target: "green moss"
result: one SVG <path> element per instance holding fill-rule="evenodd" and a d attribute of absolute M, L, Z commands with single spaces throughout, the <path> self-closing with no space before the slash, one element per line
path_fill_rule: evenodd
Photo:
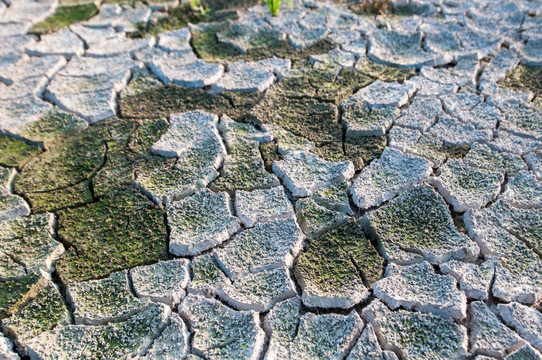
<path fill-rule="evenodd" d="M 266 170 L 272 172 L 272 165 L 274 161 L 282 160 L 284 157 L 277 152 L 278 146 L 275 142 L 269 142 L 260 144 L 260 152 L 263 159 Z"/>
<path fill-rule="evenodd" d="M 205 293 L 208 296 L 213 296 L 215 291 L 227 283 L 229 281 L 210 255 L 206 254 L 201 256 L 195 257 L 192 263 L 191 268 L 192 278 L 189 287 L 199 292 Z"/>
<path fill-rule="evenodd" d="M 219 43 L 216 37 L 216 33 L 223 31 L 228 27 L 227 23 L 223 23 L 208 28 L 204 31 L 192 31 L 192 45 L 195 52 L 206 61 L 217 62 L 226 59 L 231 59 L 238 55 L 238 52 L 230 46 Z"/>
<path fill-rule="evenodd" d="M 199 109 L 219 115 L 228 114 L 232 111 L 232 107 L 228 100 L 221 96 L 212 95 L 201 89 L 192 89 L 184 88 L 174 85 L 168 85 L 143 91 L 137 95 L 124 97 L 119 100 L 119 105 L 121 117 L 125 118 L 146 119 L 156 119 L 169 117 L 170 114 L 180 113 Z"/>
<path fill-rule="evenodd" d="M 53 190 L 71 186 L 79 183 L 84 180 L 89 178 L 91 174 L 97 170 L 103 162 L 106 151 L 106 141 L 108 138 L 107 125 L 105 123 L 88 128 L 90 129 L 81 133 L 65 139 L 27 164 L 15 182 L 14 186 L 17 191 L 22 193 L 41 192 Z"/>
<path fill-rule="evenodd" d="M 320 69 L 314 69 L 309 72 L 308 79 L 311 85 L 316 91 L 316 97 L 323 101 L 335 103 L 337 105 L 344 99 L 364 87 L 369 85 L 374 81 L 371 77 L 364 74 L 362 72 L 346 68 L 342 69 L 341 73 L 337 77 L 332 67 L 326 70 Z"/>
<path fill-rule="evenodd" d="M 93 198 L 90 189 L 90 184 L 88 180 L 85 180 L 77 184 L 64 188 L 43 192 L 32 192 L 24 194 L 29 202 L 34 212 L 55 211 L 69 207 L 83 205 L 92 202 Z"/>
<path fill-rule="evenodd" d="M 296 273 L 300 274 L 304 279 L 310 279 L 310 283 L 327 292 L 340 292 L 345 288 L 361 285 L 360 273 L 369 285 L 380 278 L 383 270 L 383 261 L 362 232 L 361 228 L 354 219 L 349 219 L 346 223 L 335 229 L 328 231 L 323 235 L 311 241 L 309 248 L 300 257 L 296 266 Z"/>
<path fill-rule="evenodd" d="M 506 78 L 499 83 L 500 86 L 509 89 L 523 91 L 531 91 L 535 96 L 534 102 L 540 107 L 542 104 L 542 67 L 538 67 L 523 65 L 519 65 L 513 72 L 507 74 Z"/>
<path fill-rule="evenodd" d="M 21 134 L 21 136 L 46 148 L 49 147 L 59 140 L 59 137 L 66 137 L 77 133 L 85 129 L 88 125 L 88 123 L 72 114 L 54 108 L 38 121 L 25 128 Z"/>
<path fill-rule="evenodd" d="M 45 331 L 50 330 L 59 324 L 68 324 L 69 320 L 69 314 L 63 298 L 53 284 L 50 283 L 38 290 L 36 296 L 27 304 L 19 310 L 10 318 L 3 321 L 3 325 L 4 329 L 8 329 L 8 332 L 16 336 L 18 343 L 21 344 Z"/>
<path fill-rule="evenodd" d="M 0 318 L 4 318 L 9 315 L 13 308 L 18 302 L 22 301 L 25 297 L 40 280 L 40 276 L 34 273 L 29 274 L 16 280 L 0 281 Z"/>
<path fill-rule="evenodd" d="M 98 13 L 98 9 L 94 3 L 89 3 L 85 4 L 68 6 L 59 6 L 53 14 L 41 22 L 34 25 L 32 27 L 29 31 L 29 33 L 38 35 L 51 33 L 72 24 L 86 20 Z"/>
<path fill-rule="evenodd" d="M 150 148 L 169 127 L 164 119 L 152 120 L 135 120 L 111 119 L 90 127 L 80 133 L 62 138 L 44 153 L 26 166 L 18 178 L 14 187 L 17 191 L 26 195 L 35 211 L 52 211 L 77 206 L 91 202 L 97 198 L 116 194 L 132 187 L 136 169 L 149 156 Z"/>
<path fill-rule="evenodd" d="M 158 139 L 162 134 L 159 130 L 153 128 L 154 121 L 126 121 L 122 120 L 111 124 L 108 128 L 108 132 L 110 136 L 106 142 L 107 150 L 107 160 L 104 165 L 95 175 L 92 180 L 94 194 L 95 198 L 99 198 L 116 194 L 122 192 L 131 187 L 134 179 L 134 170 L 138 161 L 145 157 L 151 146 L 146 144 L 149 139 Z M 144 132 L 146 127 L 151 131 L 156 130 L 158 138 L 147 135 L 142 135 L 148 139 L 141 138 L 140 131 Z M 140 146 L 135 146 L 136 151 L 132 151 L 130 147 L 131 142 L 141 142 Z M 156 122 L 166 122 L 161 119 Z"/>
<path fill-rule="evenodd" d="M 15 191 L 27 195 L 36 211 L 52 210 L 87 202 L 90 198 L 88 182 L 96 171 L 102 166 L 105 160 L 106 148 L 106 143 L 109 137 L 108 128 L 108 122 L 91 127 L 80 133 L 63 139 L 27 164 L 17 178 L 14 184 Z"/>
<path fill-rule="evenodd" d="M 248 163 L 228 164 L 224 165 L 220 177 L 210 184 L 211 188 L 217 191 L 227 191 L 231 192 L 237 190 L 250 190 L 275 187 L 280 184 L 277 178 L 273 175 L 267 172 L 264 168 L 263 161 L 256 161 L 258 162 Z"/>
<path fill-rule="evenodd" d="M 386 146 L 387 141 L 385 136 L 373 136 L 369 137 L 362 137 L 358 139 L 345 138 L 344 143 L 345 154 L 347 159 L 353 162 L 356 170 L 359 170 L 368 165 L 373 160 L 380 157 Z"/>
<path fill-rule="evenodd" d="M 328 40 L 323 40 L 301 51 L 296 50 L 286 41 L 271 41 L 266 37 L 259 39 L 255 39 L 255 49 L 249 49 L 246 53 L 242 54 L 229 45 L 218 42 L 216 34 L 226 30 L 230 25 L 228 22 L 209 27 L 202 31 L 192 31 L 192 44 L 195 52 L 203 59 L 210 62 L 233 62 L 241 60 L 255 61 L 273 57 L 286 58 L 295 61 L 308 59 L 311 55 L 328 53 L 326 52 L 333 49 L 337 46 Z M 267 46 L 260 46 L 263 44 Z"/>
<path fill-rule="evenodd" d="M 272 89 L 267 92 L 261 102 L 256 105 L 252 110 L 250 114 L 250 118 L 255 118 L 259 123 L 276 125 L 290 132 L 295 135 L 313 142 L 316 146 L 314 152 L 328 160 L 334 161 L 343 160 L 344 156 L 342 148 L 342 128 L 337 119 L 337 107 L 331 104 L 322 102 L 312 98 L 300 98 L 288 97 L 281 94 L 280 84 L 278 84 L 279 89 Z"/>
<path fill-rule="evenodd" d="M 343 151 L 342 143 L 339 141 L 335 141 L 330 143 L 324 144 L 312 150 L 312 152 L 326 160 L 330 161 L 339 162 L 348 160 Z"/>
<path fill-rule="evenodd" d="M 58 215 L 59 226 L 58 231 L 59 238 L 71 245 L 64 256 L 59 261 L 56 267 L 59 274 L 64 282 L 79 281 L 106 276 L 110 273 L 140 265 L 151 263 L 161 259 L 167 259 L 167 239 L 163 212 L 149 200 L 135 191 L 124 192 L 76 209 L 61 211 Z"/>
<path fill-rule="evenodd" d="M 358 61 L 355 68 L 364 75 L 368 76 L 374 79 L 379 79 L 382 81 L 391 82 L 395 81 L 402 82 L 416 75 L 415 69 L 408 69 L 389 66 L 378 64 L 370 60 L 366 57 L 361 57 Z"/>
<path fill-rule="evenodd" d="M 11 167 L 21 167 L 25 164 L 31 159 L 35 156 L 40 153 L 40 149 L 37 146 L 31 145 L 21 140 L 15 139 L 11 137 L 4 135 L 0 135 L 0 165 Z"/>
<path fill-rule="evenodd" d="M 413 252 L 434 252 L 438 250 L 444 252 L 470 242 L 465 235 L 458 232 L 454 225 L 448 206 L 440 196 L 429 185 L 419 185 L 409 190 L 391 201 L 386 205 L 366 215 L 364 223 L 375 238 L 381 242 L 382 249 L 389 256 L 399 256 L 395 253 L 407 248 Z"/>
<path fill-rule="evenodd" d="M 157 120 L 142 120 L 140 126 L 136 130 L 132 136 L 130 140 L 129 145 L 130 150 L 136 153 L 144 153 L 149 152 L 153 144 L 159 140 L 162 135 L 166 132 L 170 125 L 163 119 Z"/>
<path fill-rule="evenodd" d="M 319 205 L 311 198 L 304 198 L 298 200 L 296 204 L 296 213 L 298 222 L 300 226 L 309 237 L 316 237 L 343 222 L 347 219 L 346 215 L 337 211 L 333 211 Z"/>
<path fill-rule="evenodd" d="M 238 121 L 243 121 L 250 112 L 253 107 L 261 100 L 262 94 L 258 92 L 252 93 L 238 93 L 224 92 L 220 96 L 228 100 L 232 106 L 230 109 L 225 110 L 225 113 L 231 118 Z"/>
<path fill-rule="evenodd" d="M 314 142 L 317 147 L 329 142 L 341 142 L 342 138 L 342 128 L 337 119 L 338 112 L 337 107 L 331 104 L 322 102 L 312 98 L 297 98 L 285 96 L 281 94 L 281 84 L 277 84 L 278 89 L 273 88 L 268 90 L 261 102 L 256 105 L 252 110 L 250 114 L 251 117 L 257 119 L 260 123 L 277 125 L 284 129 L 289 131 L 295 135 L 303 137 Z"/>
<path fill-rule="evenodd" d="M 285 79 L 266 92 L 263 98 L 252 110 L 249 116 L 261 123 L 277 125 L 295 135 L 313 142 L 316 147 L 311 151 L 329 161 L 337 161 L 352 160 L 358 170 L 373 159 L 379 157 L 386 145 L 386 137 L 368 137 L 358 140 L 346 139 L 343 145 L 343 130 L 338 121 L 338 111 L 335 104 L 373 82 L 373 78 L 356 71 L 345 69 L 338 75 L 334 68 L 328 67 L 313 70 L 308 63 L 303 63 L 296 66 L 300 73 Z"/>

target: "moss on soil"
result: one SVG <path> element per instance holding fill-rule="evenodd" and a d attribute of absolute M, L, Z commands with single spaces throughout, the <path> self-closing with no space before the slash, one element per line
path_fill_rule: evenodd
<path fill-rule="evenodd" d="M 373 160 L 380 157 L 386 146 L 387 142 L 386 136 L 372 136 L 370 137 L 362 137 L 358 139 L 345 138 L 344 142 L 345 156 L 354 163 L 355 169 L 359 170 L 368 165 Z"/>
<path fill-rule="evenodd" d="M 154 87 L 135 95 L 122 97 L 119 101 L 120 114 L 123 118 L 152 119 L 167 118 L 170 114 L 181 113 L 200 109 L 220 116 L 225 114 L 236 120 L 242 117 L 253 105 L 250 101 L 256 101 L 257 97 L 253 97 L 249 95 L 244 95 L 244 102 L 240 104 L 238 108 L 233 107 L 229 99 L 240 99 L 242 95 L 235 95 L 229 94 L 216 96 L 208 93 L 201 89 L 195 89 L 183 88 L 176 85 L 166 85 L 168 86 Z"/>
<path fill-rule="evenodd" d="M 439 194 L 431 187 L 427 185 L 419 185 L 409 190 L 382 207 L 372 212 L 368 213 L 364 219 L 372 236 L 379 241 L 383 252 L 399 249 L 414 249 L 410 251 L 431 251 L 435 249 L 448 249 L 459 244 L 467 239 L 465 235 L 458 232 L 454 224 L 448 206 Z"/>
<path fill-rule="evenodd" d="M 296 50 L 286 41 L 281 40 L 277 41 L 262 40 L 266 46 L 259 45 L 253 49 L 249 49 L 246 53 L 242 54 L 229 45 L 218 42 L 216 34 L 225 30 L 230 26 L 228 23 L 223 23 L 209 27 L 202 31 L 196 30 L 192 31 L 192 45 L 195 52 L 203 59 L 210 62 L 225 62 L 229 63 L 241 60 L 252 61 L 256 61 L 273 57 L 286 58 L 295 61 L 308 59 L 312 55 L 326 53 L 331 50 L 337 46 L 328 40 L 323 40 L 301 51 Z"/>
<path fill-rule="evenodd" d="M 357 63 L 355 67 L 357 71 L 376 80 L 377 79 L 387 82 L 391 82 L 395 81 L 400 82 L 407 80 L 416 75 L 415 69 L 408 69 L 378 64 L 370 60 L 366 57 L 362 57 Z"/>
<path fill-rule="evenodd" d="M 260 152 L 264 162 L 265 170 L 272 172 L 272 165 L 274 161 L 282 160 L 283 156 L 278 153 L 278 145 L 273 142 L 264 143 L 260 144 Z"/>
<path fill-rule="evenodd" d="M 538 67 L 523 65 L 519 65 L 513 72 L 507 74 L 506 78 L 499 83 L 500 86 L 509 89 L 523 91 L 531 91 L 535 96 L 534 101 L 537 106 L 542 108 L 542 67 Z"/>
<path fill-rule="evenodd" d="M 360 273 L 369 286 L 381 277 L 383 268 L 383 260 L 365 236 L 359 224 L 354 219 L 349 219 L 346 223 L 335 229 L 331 230 L 311 241 L 309 248 L 300 257 L 296 266 L 296 272 L 313 284 L 330 292 L 340 291 L 346 286 L 360 283 Z"/>
<path fill-rule="evenodd" d="M 74 115 L 55 108 L 49 112 L 38 121 L 28 126 L 22 131 L 21 136 L 43 147 L 47 148 L 51 146 L 63 137 L 73 135 L 85 129 L 88 123 Z"/>
<path fill-rule="evenodd" d="M 56 268 L 63 282 L 80 281 L 103 277 L 113 272 L 151 263 L 168 258 L 167 251 L 167 236 L 164 220 L 164 215 L 162 210 L 145 197 L 134 190 L 128 190 L 123 193 L 108 197 L 98 202 L 74 209 L 58 212 L 58 237 L 69 246 L 66 252 L 58 262 Z"/>
<path fill-rule="evenodd" d="M 10 167 L 21 167 L 36 155 L 40 153 L 40 149 L 36 146 L 30 144 L 21 140 L 10 137 L 9 136 L 0 134 L 0 165 Z"/>
<path fill-rule="evenodd" d="M 48 211 L 73 205 L 81 202 L 90 200 L 88 196 L 88 186 L 82 186 L 86 180 L 90 180 L 92 176 L 104 163 L 106 152 L 106 141 L 109 135 L 107 129 L 108 121 L 91 127 L 85 131 L 61 140 L 54 146 L 27 164 L 16 179 L 14 185 L 15 192 L 25 194 L 31 200 L 31 205 L 35 211 Z"/>
<path fill-rule="evenodd" d="M 53 14 L 41 22 L 32 26 L 28 33 L 39 35 L 51 33 L 72 24 L 86 20 L 98 13 L 98 9 L 94 3 L 83 4 L 70 6 L 59 6 Z"/>
<path fill-rule="evenodd" d="M 244 190 L 248 191 L 256 189 L 262 189 L 274 187 L 280 184 L 277 178 L 266 171 L 264 167 L 263 161 L 259 161 L 250 163 L 225 164 L 221 172 L 221 176 L 210 184 L 211 189 L 218 191 L 225 191 L 232 192 L 238 190 Z"/>
<path fill-rule="evenodd" d="M 92 202 L 93 200 L 92 194 L 90 188 L 90 183 L 87 179 L 81 182 L 65 188 L 57 189 L 44 192 L 26 192 L 24 194 L 35 212 L 54 211 L 70 207 L 83 205 Z"/>
<path fill-rule="evenodd" d="M 40 280 L 40 276 L 34 273 L 29 274 L 16 280 L 0 281 L 0 318 L 6 318 L 13 309 L 33 288 Z"/>
<path fill-rule="evenodd" d="M 12 317 L 3 321 L 3 328 L 8 329 L 8 333 L 15 334 L 19 345 L 37 336 L 45 331 L 53 329 L 56 325 L 69 323 L 69 314 L 63 298 L 53 284 L 50 283 L 38 290 L 36 296 L 27 304 L 16 312 Z"/>

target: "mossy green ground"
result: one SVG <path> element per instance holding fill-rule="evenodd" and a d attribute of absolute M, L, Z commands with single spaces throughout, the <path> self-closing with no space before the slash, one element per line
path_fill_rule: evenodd
<path fill-rule="evenodd" d="M 98 125 L 73 136 L 60 140 L 58 144 L 29 162 L 14 183 L 14 190 L 18 193 L 26 194 L 31 203 L 32 208 L 36 211 L 47 211 L 87 202 L 92 200 L 88 186 L 88 181 L 93 175 L 104 163 L 107 150 L 105 140 L 108 135 L 107 126 Z"/>
<path fill-rule="evenodd" d="M 9 333 L 14 335 L 20 345 L 45 331 L 52 329 L 57 325 L 61 324 L 65 325 L 69 323 L 69 313 L 63 298 L 56 288 L 51 282 L 38 289 L 36 295 L 19 309 L 12 317 L 3 321 L 3 328 L 8 330 Z"/>
<path fill-rule="evenodd" d="M 49 112 L 42 118 L 38 121 L 28 126 L 19 134 L 24 138 L 44 148 L 48 148 L 63 137 L 75 134 L 85 129 L 88 125 L 88 123 L 72 114 L 60 110 L 56 108 Z"/>
<path fill-rule="evenodd" d="M 165 118 L 174 113 L 180 113 L 199 109 L 219 115 L 219 116 L 224 114 L 233 115 L 232 104 L 223 96 L 213 96 L 201 89 L 189 89 L 180 87 L 176 85 L 164 85 L 145 90 L 138 94 L 121 98 L 119 104 L 121 116 L 127 118 L 147 118 L 154 119 Z"/>
<path fill-rule="evenodd" d="M 100 201 L 78 208 L 59 212 L 59 222 L 58 235 L 61 240 L 68 245 L 67 252 L 56 265 L 57 270 L 63 282 L 79 281 L 103 277 L 113 272 L 162 260 L 167 259 L 167 237 L 164 221 L 163 210 L 135 190 L 126 190 L 125 192 L 108 197 Z"/>
<path fill-rule="evenodd" d="M 230 46 L 219 42 L 216 34 L 227 29 L 229 24 L 225 23 L 209 27 L 203 31 L 192 31 L 192 45 L 194 50 L 197 55 L 206 61 L 213 62 L 224 62 L 231 63 L 242 60 L 249 61 L 256 61 L 273 57 L 286 58 L 295 61 L 308 59 L 310 55 L 326 53 L 333 49 L 337 46 L 328 40 L 323 40 L 301 51 L 296 50 L 286 41 L 262 38 L 254 44 L 254 48 L 250 49 L 245 53 L 241 54 L 236 50 Z"/>
<path fill-rule="evenodd" d="M 29 201 L 33 212 L 54 212 L 58 222 L 57 234 L 67 251 L 56 264 L 56 271 L 64 283 L 105 277 L 114 272 L 168 258 L 165 217 L 164 210 L 134 188 L 134 181 L 140 172 L 157 169 L 160 181 L 183 181 L 168 175 L 173 163 L 150 153 L 150 148 L 165 132 L 169 126 L 167 119 L 170 114 L 202 109 L 220 116 L 225 114 L 238 121 L 255 121 L 279 125 L 290 131 L 302 142 L 311 141 L 317 144 L 314 152 L 329 160 L 353 159 L 358 169 L 379 156 L 386 144 L 385 136 L 344 141 L 337 108 L 340 101 L 378 78 L 402 81 L 413 75 L 410 71 L 371 64 L 361 64 L 362 71 L 343 70 L 339 74 L 333 66 L 315 69 L 306 61 L 311 54 L 322 54 L 335 47 L 332 43 L 322 42 L 302 52 L 296 52 L 283 42 L 265 49 L 252 50 L 243 55 L 217 44 L 216 32 L 202 39 L 197 33 L 194 40 L 201 56 L 222 61 L 255 60 L 276 55 L 294 59 L 294 68 L 303 71 L 303 76 L 287 78 L 263 94 L 212 94 L 203 89 L 186 89 L 173 85 L 165 86 L 147 72 L 135 77 L 119 98 L 119 116 L 88 127 L 80 118 L 55 110 L 24 131 L 29 143 L 5 136 L 0 138 L 0 164 L 17 168 L 21 171 L 14 184 L 14 189 Z M 275 186 L 279 183 L 270 173 L 272 161 L 280 158 L 276 142 L 261 144 L 260 151 L 265 162 L 236 163 L 222 169 L 220 178 L 209 185 L 212 189 L 227 191 Z M 29 278 L 28 284 L 3 282 L 2 309 L 11 309 L 36 283 Z M 367 270 L 367 282 L 379 276 L 382 264 L 374 258 L 376 273 Z M 353 261 L 368 262 L 364 255 L 352 253 L 347 259 L 356 271 Z"/>
<path fill-rule="evenodd" d="M 338 74 L 335 68 L 330 66 L 319 69 L 312 69 L 307 63 L 301 62 L 295 65 L 301 73 L 285 79 L 268 91 L 249 114 L 248 118 L 258 123 L 277 125 L 289 131 L 295 135 L 314 142 L 317 147 L 312 151 L 327 160 L 334 161 L 350 160 L 354 162 L 356 169 L 360 169 L 374 159 L 380 156 L 387 142 L 385 136 L 377 137 L 367 137 L 359 140 L 349 139 L 343 140 L 343 130 L 338 119 L 339 114 L 337 104 L 360 89 L 371 84 L 375 79 L 381 76 L 389 80 L 402 81 L 412 76 L 412 71 L 383 66 L 362 65 L 361 71 L 344 70 Z M 265 146 L 265 155 L 268 160 L 279 155 L 271 151 L 270 146 Z"/>
<path fill-rule="evenodd" d="M 354 219 L 349 219 L 346 223 L 325 233 L 316 239 L 311 240 L 309 247 L 300 257 L 296 266 L 296 272 L 309 282 L 330 292 L 340 292 L 345 284 L 360 283 L 360 275 L 366 285 L 370 285 L 381 277 L 383 270 L 383 260 L 365 236 L 359 224 Z"/>
<path fill-rule="evenodd" d="M 538 67 L 523 65 L 519 65 L 514 71 L 508 74 L 504 80 L 499 83 L 499 85 L 505 88 L 522 91 L 532 91 L 535 97 L 533 101 L 537 106 L 542 108 L 542 67 Z"/>
<path fill-rule="evenodd" d="M 59 6 L 53 14 L 41 22 L 34 25 L 29 31 L 29 33 L 39 35 L 51 33 L 69 25 L 86 20 L 98 13 L 98 9 L 94 3 L 83 4 L 70 6 Z"/>
<path fill-rule="evenodd" d="M 6 135 L 0 135 L 0 165 L 10 167 L 21 167 L 34 157 L 40 153 L 40 149 L 36 146 L 30 144 L 24 141 L 10 137 Z"/>
<path fill-rule="evenodd" d="M 17 305 L 24 301 L 25 298 L 38 283 L 40 279 L 40 276 L 34 273 L 29 274 L 16 280 L 12 280 L 0 281 L 0 318 L 6 317 L 16 309 Z"/>

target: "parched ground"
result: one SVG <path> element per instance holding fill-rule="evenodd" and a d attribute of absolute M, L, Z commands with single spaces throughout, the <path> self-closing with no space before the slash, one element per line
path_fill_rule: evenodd
<path fill-rule="evenodd" d="M 88 3 L 84 0 L 0 0 L 0 359 L 311 359 L 473 359 L 542 360 L 542 2 L 538 0 L 495 1 L 433 0 L 394 1 L 381 16 L 359 3 L 294 0 L 273 18 L 261 0 L 210 0 L 200 5 L 158 0 Z"/>

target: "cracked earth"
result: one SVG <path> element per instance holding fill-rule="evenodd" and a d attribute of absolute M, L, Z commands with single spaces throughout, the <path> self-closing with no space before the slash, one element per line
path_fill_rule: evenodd
<path fill-rule="evenodd" d="M 384 15 L 367 15 L 358 3 L 296 0 L 273 18 L 264 4 L 256 0 L 210 1 L 207 14 L 177 1 L 150 0 L 143 2 L 65 0 L 0 0 L 0 359 L 349 359 L 429 359 L 542 360 L 542 1 L 397 0 Z"/>

